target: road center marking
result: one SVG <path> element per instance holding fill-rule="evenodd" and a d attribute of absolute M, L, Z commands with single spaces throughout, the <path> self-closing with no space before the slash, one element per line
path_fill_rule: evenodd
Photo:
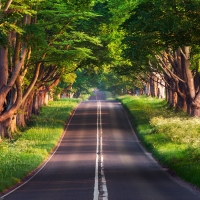
<path fill-rule="evenodd" d="M 102 127 L 102 121 L 101 106 L 101 102 L 99 101 L 97 101 L 97 139 L 96 154 L 96 158 L 95 175 L 95 179 L 94 192 L 94 196 L 93 200 L 108 200 L 108 194 L 107 189 L 105 176 L 104 172 L 104 168 L 103 149 L 103 143 L 102 132 L 103 134 Z"/>

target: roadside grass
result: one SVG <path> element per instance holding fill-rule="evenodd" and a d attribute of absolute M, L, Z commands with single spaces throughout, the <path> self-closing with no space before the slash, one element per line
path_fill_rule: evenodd
<path fill-rule="evenodd" d="M 118 99 L 129 113 L 130 118 L 139 138 L 142 142 L 148 151 L 152 152 L 152 155 L 163 165 L 169 168 L 184 180 L 191 183 L 196 186 L 200 188 L 200 118 L 191 117 L 183 112 L 175 112 L 174 110 L 170 109 L 165 100 L 150 97 L 142 96 L 123 96 L 118 98 Z"/>
<path fill-rule="evenodd" d="M 63 132 L 66 121 L 69 117 L 73 110 L 78 104 L 79 100 L 75 99 L 63 99 L 58 101 L 50 102 L 48 106 L 42 108 L 40 116 L 33 116 L 33 117 L 28 127 L 22 132 L 15 134 L 12 141 L 8 140 L 3 140 L 0 144 L 0 192 L 4 191 L 10 187 L 20 182 L 21 179 L 23 178 L 35 169 L 47 158 L 54 148 L 58 142 Z"/>

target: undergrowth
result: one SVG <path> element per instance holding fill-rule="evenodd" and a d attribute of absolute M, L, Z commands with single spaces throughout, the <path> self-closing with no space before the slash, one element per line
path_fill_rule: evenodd
<path fill-rule="evenodd" d="M 184 180 L 187 181 L 200 188 L 200 118 L 195 118 L 189 116 L 183 112 L 176 112 L 172 109 L 170 109 L 165 100 L 150 97 L 142 96 L 124 96 L 118 98 L 127 110 L 130 116 L 132 122 L 140 139 L 148 151 L 152 152 L 153 156 L 162 164 L 168 167 Z"/>
<path fill-rule="evenodd" d="M 49 155 L 55 146 L 58 142 L 63 132 L 65 124 L 67 119 L 70 115 L 75 106 L 78 104 L 78 100 L 74 99 L 65 99 L 57 101 L 50 102 L 48 106 L 42 108 L 41 114 L 38 116 L 33 116 L 32 120 L 28 127 L 24 131 L 19 133 L 15 135 L 12 141 L 8 140 L 3 140 L 0 144 L 0 193 L 12 186 L 19 182 L 23 178 L 40 165 Z"/>

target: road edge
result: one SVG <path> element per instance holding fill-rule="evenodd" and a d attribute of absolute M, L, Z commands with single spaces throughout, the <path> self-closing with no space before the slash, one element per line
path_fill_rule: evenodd
<path fill-rule="evenodd" d="M 70 115 L 66 120 L 65 125 L 63 129 L 63 131 L 57 143 L 50 153 L 49 152 L 49 156 L 36 168 L 23 178 L 20 181 L 20 182 L 14 185 L 7 189 L 3 192 L 0 193 L 0 200 L 1 200 L 13 192 L 27 183 L 39 173 L 46 165 L 51 159 L 56 152 L 60 145 L 62 140 L 63 139 L 65 135 L 70 122 L 74 115 L 77 109 L 81 103 L 80 101 L 78 104 L 73 110 Z"/>

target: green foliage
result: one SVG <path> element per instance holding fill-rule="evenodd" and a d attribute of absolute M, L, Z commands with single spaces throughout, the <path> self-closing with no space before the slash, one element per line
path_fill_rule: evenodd
<path fill-rule="evenodd" d="M 144 60 L 149 54 L 153 55 L 163 49 L 170 47 L 173 49 L 177 49 L 180 46 L 189 46 L 198 45 L 200 37 L 197 33 L 199 28 L 199 24 L 197 23 L 199 16 L 199 12 L 200 2 L 195 0 L 189 1 L 169 1 L 152 0 L 148 1 L 144 1 L 140 3 L 132 9 L 130 17 L 122 24 L 127 33 L 126 37 L 124 41 L 126 45 L 125 51 L 125 55 L 131 59 Z"/>
<path fill-rule="evenodd" d="M 31 44 L 34 48 L 31 55 L 31 63 L 43 62 L 42 66 L 44 70 L 48 72 L 49 68 L 53 66 L 57 68 L 56 72 L 61 78 L 61 82 L 58 87 L 54 90 L 56 94 L 60 92 L 70 84 L 74 82 L 75 76 L 69 81 L 67 77 L 67 73 L 73 73 L 76 69 L 84 66 L 84 62 L 96 60 L 96 56 L 93 48 L 101 48 L 101 42 L 99 38 L 95 34 L 95 36 L 90 33 L 90 30 L 87 30 L 86 26 L 82 26 L 82 24 L 87 24 L 91 20 L 98 16 L 96 13 L 92 12 L 92 1 L 68 1 L 58 0 L 54 1 L 43 2 L 39 10 L 38 9 L 37 23 L 36 25 L 27 27 L 27 37 L 30 37 Z M 27 76 L 29 80 L 29 74 L 33 73 L 30 67 Z M 34 46 L 34 39 L 39 42 L 39 45 Z M 40 42 L 36 37 L 39 36 L 44 42 Z M 32 31 L 34 34 L 31 35 Z M 31 38 L 34 36 L 35 38 Z"/>
<path fill-rule="evenodd" d="M 176 113 L 169 109 L 165 101 L 159 99 L 141 96 L 139 97 L 128 96 L 124 96 L 119 98 L 119 99 L 128 111 L 132 122 L 133 123 L 139 138 L 140 138 L 147 149 L 152 152 L 154 156 L 159 162 L 168 167 L 172 170 L 179 176 L 183 179 L 199 187 L 200 187 L 200 177 L 196 175 L 200 173 L 200 167 L 199 158 L 200 154 L 199 147 L 200 123 L 199 118 L 191 118 L 182 112 Z"/>
<path fill-rule="evenodd" d="M 49 106 L 43 108 L 40 116 L 34 116 L 32 119 L 31 126 L 23 132 L 18 133 L 12 141 L 4 141 L 0 143 L 0 152 L 1 150 L 0 159 L 0 191 L 2 192 L 17 183 L 42 163 L 49 155 L 57 143 L 62 133 L 67 119 L 70 115 L 73 109 L 77 104 L 79 100 L 70 99 L 53 102 L 50 102 Z"/>
<path fill-rule="evenodd" d="M 121 95 L 126 93 L 126 84 L 123 76 L 121 76 L 111 71 L 104 71 L 101 75 L 99 83 L 99 87 L 98 88 L 103 91 L 107 91 L 113 93 L 111 94 L 115 96 L 117 95 Z"/>
<path fill-rule="evenodd" d="M 9 45 L 8 44 L 8 40 L 7 35 L 3 33 L 3 30 L 2 32 L 0 28 L 0 45 L 5 46 Z"/>
<path fill-rule="evenodd" d="M 24 29 L 24 33 L 22 37 L 22 39 L 26 41 L 28 46 L 30 46 L 36 49 L 38 49 L 42 47 L 47 47 L 47 44 L 45 38 L 45 33 L 43 28 L 38 26 L 39 25 L 33 24 L 29 24 L 31 25 L 26 25 Z"/>
<path fill-rule="evenodd" d="M 93 1 L 91 0 L 65 0 L 65 1 L 72 10 L 72 8 L 76 11 L 83 11 L 91 9 L 92 4 L 93 6 Z"/>
<path fill-rule="evenodd" d="M 97 87 L 98 85 L 98 75 L 93 73 L 91 74 L 87 73 L 87 71 L 83 69 L 78 69 L 76 72 L 76 74 L 77 78 L 75 83 L 73 85 L 74 97 L 78 98 L 82 95 L 88 95 L 92 94 L 93 89 Z"/>
<path fill-rule="evenodd" d="M 23 27 L 21 27 L 21 21 L 25 15 L 34 16 L 36 13 L 35 9 L 34 11 L 36 5 L 39 5 L 42 0 L 37 1 L 35 0 L 30 1 L 16 0 L 17 1 L 12 1 L 12 2 L 9 7 L 6 11 L 3 10 L 7 1 L 2 1 L 2 8 L 0 12 L 0 31 L 1 31 L 5 34 L 9 33 L 11 31 L 15 31 L 21 34 L 24 32 Z"/>
<path fill-rule="evenodd" d="M 77 77 L 75 73 L 67 73 L 69 74 L 64 74 L 61 79 L 62 81 L 63 82 L 67 84 L 71 84 L 74 83 L 74 82 L 76 78 Z"/>

